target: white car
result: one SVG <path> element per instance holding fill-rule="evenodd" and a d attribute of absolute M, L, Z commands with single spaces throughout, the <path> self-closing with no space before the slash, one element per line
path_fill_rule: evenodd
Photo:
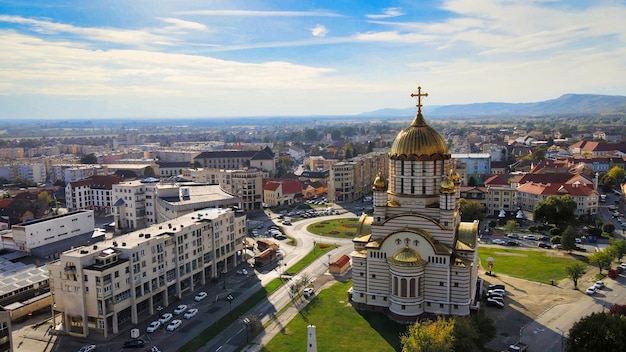
<path fill-rule="evenodd" d="M 178 319 L 174 319 L 167 327 L 166 330 L 169 331 L 173 331 L 175 330 L 182 325 L 182 321 Z"/>
<path fill-rule="evenodd" d="M 303 289 L 303 294 L 305 298 L 307 298 L 311 297 L 314 293 L 314 289 L 310 287 Z"/>
<path fill-rule="evenodd" d="M 195 308 L 191 308 L 184 314 L 184 318 L 187 319 L 189 319 L 197 315 L 198 311 L 199 310 Z"/>
<path fill-rule="evenodd" d="M 588 295 L 592 295 L 596 293 L 596 287 L 594 286 L 589 287 L 585 292 Z"/>
<path fill-rule="evenodd" d="M 605 287 L 604 282 L 600 280 L 598 281 L 596 281 L 593 286 L 594 287 L 597 289 L 601 289 Z"/>
<path fill-rule="evenodd" d="M 161 325 L 160 321 L 152 321 L 149 326 L 146 328 L 146 332 L 148 333 L 152 333 L 159 329 L 159 328 Z"/>
<path fill-rule="evenodd" d="M 208 295 L 206 292 L 202 291 L 201 291 L 194 297 L 194 301 L 199 302 L 205 299 Z"/>
<path fill-rule="evenodd" d="M 531 235 L 527 235 L 523 236 L 523 239 L 530 240 L 535 240 L 538 238 L 534 235 L 530 234 Z"/>
<path fill-rule="evenodd" d="M 163 324 L 167 323 L 170 319 L 171 320 L 173 316 L 171 313 L 165 313 L 159 318 L 159 322 L 162 324 Z"/>
<path fill-rule="evenodd" d="M 96 350 L 96 345 L 92 345 L 94 344 L 90 345 L 86 345 L 82 346 L 80 350 L 77 352 L 91 352 Z"/>
<path fill-rule="evenodd" d="M 174 314 L 177 315 L 181 314 L 182 313 L 186 310 L 187 310 L 187 305 L 185 304 L 180 304 L 182 305 L 178 305 L 176 309 L 174 310 Z"/>
<path fill-rule="evenodd" d="M 502 245 L 506 244 L 506 241 L 503 240 L 498 238 L 492 239 L 492 244 L 497 244 Z"/>
<path fill-rule="evenodd" d="M 242 275 L 248 275 L 248 273 L 247 269 L 243 268 L 244 269 L 237 270 L 237 274 Z"/>
<path fill-rule="evenodd" d="M 497 294 L 503 296 L 507 295 L 506 294 L 506 291 L 502 289 L 494 289 L 492 290 L 488 290 L 487 294 L 489 295 L 493 294 Z"/>

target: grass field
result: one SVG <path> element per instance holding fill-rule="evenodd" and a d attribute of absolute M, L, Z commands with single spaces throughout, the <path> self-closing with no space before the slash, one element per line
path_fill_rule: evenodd
<path fill-rule="evenodd" d="M 484 247 L 480 246 L 478 251 L 482 267 L 487 270 L 488 266 L 487 258 L 491 257 L 495 259 L 493 270 L 494 274 L 502 273 L 510 276 L 538 282 L 550 283 L 550 280 L 559 280 L 567 277 L 565 267 L 574 260 L 580 260 L 585 264 L 586 257 L 569 254 L 559 251 L 547 250 L 549 251 L 531 250 L 513 249 L 502 247 Z"/>
<path fill-rule="evenodd" d="M 329 237 L 342 238 L 353 238 L 355 235 L 358 222 L 359 218 L 343 218 L 341 219 L 334 219 L 326 220 L 314 223 L 307 226 L 307 231 L 317 235 Z"/>
<path fill-rule="evenodd" d="M 361 351 L 374 351 L 379 352 L 400 350 L 400 334 L 404 333 L 406 326 L 393 322 L 381 314 L 369 312 L 361 312 L 354 309 L 348 302 L 347 290 L 351 287 L 351 281 L 346 283 L 338 283 L 327 289 L 320 292 L 303 310 L 300 315 L 293 319 L 262 351 L 269 352 L 282 352 L 305 351 L 307 347 L 307 325 L 316 325 L 317 350 L 326 352 Z"/>

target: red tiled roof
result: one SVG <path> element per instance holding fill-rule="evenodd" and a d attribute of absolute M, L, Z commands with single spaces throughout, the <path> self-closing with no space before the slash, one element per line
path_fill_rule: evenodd
<path fill-rule="evenodd" d="M 285 181 L 287 182 L 283 182 L 282 187 L 283 194 L 295 194 L 302 193 L 302 186 L 300 182 L 298 181 Z"/>
<path fill-rule="evenodd" d="M 269 181 L 267 182 L 266 182 L 263 188 L 264 188 L 264 190 L 272 191 L 276 191 L 280 186 L 280 184 L 279 182 Z"/>
<path fill-rule="evenodd" d="M 490 177 L 484 182 L 485 186 L 506 185 L 508 185 L 507 179 L 503 176 L 499 174 Z"/>
<path fill-rule="evenodd" d="M 70 186 L 74 188 L 75 187 L 91 186 L 91 188 L 104 189 L 112 189 L 112 185 L 122 182 L 122 179 L 116 176 L 107 175 L 107 176 L 98 175 L 94 175 L 84 179 L 76 181 L 70 182 Z"/>
<path fill-rule="evenodd" d="M 586 185 L 577 182 L 573 184 L 556 184 L 544 185 L 532 183 L 527 183 L 522 185 L 518 187 L 518 192 L 533 194 L 538 195 L 553 195 L 562 196 L 566 195 L 575 196 L 587 196 L 591 195 L 594 191 L 592 187 L 584 186 Z"/>
<path fill-rule="evenodd" d="M 13 199 L 11 198 L 8 198 L 0 200 L 0 208 L 5 208 L 9 206 L 13 201 Z"/>
<path fill-rule="evenodd" d="M 345 255 L 342 255 L 334 261 L 333 262 L 332 264 L 342 267 L 351 261 L 349 256 L 344 254 Z"/>

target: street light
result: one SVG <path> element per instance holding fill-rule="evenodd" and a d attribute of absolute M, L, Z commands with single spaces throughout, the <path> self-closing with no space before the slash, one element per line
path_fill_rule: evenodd
<path fill-rule="evenodd" d="M 226 297 L 229 302 L 229 316 L 231 315 L 232 309 L 232 302 L 234 299 L 234 297 L 230 294 Z"/>

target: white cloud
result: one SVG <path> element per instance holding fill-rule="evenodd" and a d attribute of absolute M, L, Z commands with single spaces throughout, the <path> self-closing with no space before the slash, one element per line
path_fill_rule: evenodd
<path fill-rule="evenodd" d="M 312 35 L 316 37 L 323 37 L 329 32 L 328 29 L 324 26 L 319 24 L 312 28 L 311 31 Z"/>
<path fill-rule="evenodd" d="M 230 16 L 253 17 L 341 17 L 342 15 L 336 13 L 325 11 L 264 11 L 242 10 L 191 10 L 187 11 L 176 11 L 175 14 L 180 15 L 192 15 L 215 16 Z"/>
<path fill-rule="evenodd" d="M 401 8 L 386 8 L 382 10 L 382 14 L 367 14 L 366 16 L 367 18 L 376 19 L 387 18 L 396 17 L 404 15 L 404 13 L 399 9 Z"/>

